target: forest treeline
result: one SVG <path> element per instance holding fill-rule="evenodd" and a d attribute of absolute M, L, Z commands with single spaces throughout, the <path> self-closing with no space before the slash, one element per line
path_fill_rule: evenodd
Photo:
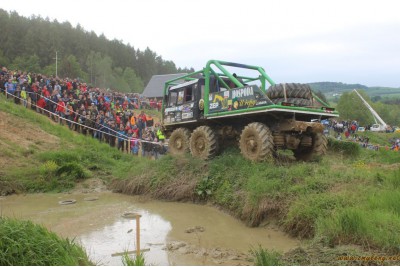
<path fill-rule="evenodd" d="M 356 89 L 362 89 L 367 90 L 368 88 L 367 86 L 359 84 L 349 84 L 338 82 L 315 82 L 313 83 L 308 83 L 313 90 L 316 91 L 321 91 L 322 93 L 333 92 L 338 92 L 351 90 Z"/>
<path fill-rule="evenodd" d="M 95 32 L 83 29 L 79 24 L 74 28 L 69 22 L 60 22 L 37 16 L 32 16 L 28 18 L 21 16 L 16 12 L 10 12 L 0 9 L 0 66 L 6 66 L 10 69 L 18 69 L 26 71 L 40 73 L 51 76 L 56 74 L 56 51 L 58 60 L 57 73 L 59 77 L 79 78 L 95 87 L 110 88 L 125 92 L 142 92 L 144 87 L 153 75 L 195 71 L 193 69 L 177 68 L 173 61 L 165 60 L 155 52 L 148 48 L 144 50 L 136 49 L 131 45 L 118 40 L 108 40 L 103 34 L 98 36 Z"/>

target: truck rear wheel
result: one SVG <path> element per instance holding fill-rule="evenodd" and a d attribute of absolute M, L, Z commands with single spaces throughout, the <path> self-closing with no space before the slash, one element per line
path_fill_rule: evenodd
<path fill-rule="evenodd" d="M 203 159 L 209 159 L 213 157 L 217 154 L 218 150 L 218 140 L 217 136 L 213 130 L 208 126 L 200 126 L 194 130 L 190 138 L 190 150 L 193 157 L 197 157 Z"/>
<path fill-rule="evenodd" d="M 314 133 L 312 137 L 312 141 L 313 143 L 311 147 L 305 148 L 300 148 L 294 151 L 294 155 L 297 160 L 308 161 L 310 161 L 314 159 L 319 156 L 326 154 L 328 141 L 327 140 L 326 136 L 321 133 Z"/>
<path fill-rule="evenodd" d="M 272 134 L 269 129 L 265 124 L 257 122 L 249 124 L 244 128 L 240 137 L 240 142 L 239 144 L 241 152 L 245 158 L 254 161 L 265 161 L 273 159 L 274 147 L 273 142 L 273 138 Z"/>
<path fill-rule="evenodd" d="M 169 142 L 168 144 L 170 153 L 174 155 L 181 155 L 189 151 L 189 146 L 190 132 L 188 129 L 184 128 L 176 128 L 172 133 L 170 137 Z"/>

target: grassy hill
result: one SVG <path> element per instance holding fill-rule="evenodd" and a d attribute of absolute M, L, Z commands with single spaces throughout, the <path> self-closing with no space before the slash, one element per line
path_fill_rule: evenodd
<path fill-rule="evenodd" d="M 331 101 L 339 98 L 342 93 L 350 91 L 354 89 L 361 89 L 365 91 L 369 95 L 371 99 L 378 96 L 384 99 L 387 98 L 400 98 L 400 88 L 380 87 L 368 87 L 364 85 L 360 84 L 347 84 L 339 82 L 317 82 L 313 83 L 308 83 L 314 91 L 321 91 L 327 97 L 328 101 Z"/>
<path fill-rule="evenodd" d="M 328 155 L 314 162 L 297 162 L 290 156 L 282 154 L 275 163 L 255 163 L 244 160 L 236 147 L 229 149 L 213 160 L 203 161 L 188 156 L 180 157 L 165 156 L 159 160 L 155 161 L 122 153 L 89 137 L 80 135 L 52 122 L 46 118 L 0 97 L 0 145 L 2 149 L 0 156 L 0 189 L 1 193 L 67 191 L 91 177 L 102 179 L 110 188 L 126 194 L 144 194 L 154 198 L 172 201 L 187 201 L 211 204 L 221 208 L 250 226 L 258 226 L 265 223 L 275 223 L 289 234 L 303 240 L 301 248 L 279 256 L 285 265 L 356 265 L 367 264 L 362 261 L 339 261 L 337 257 L 345 255 L 398 255 L 400 240 L 400 172 L 399 153 L 383 149 L 379 151 L 365 150 L 355 143 L 330 140 Z M 374 142 L 387 143 L 387 138 L 394 138 L 393 134 L 375 138 Z M 367 263 L 377 265 L 381 262 L 371 261 Z M 400 264 L 391 260 L 388 264 Z"/>

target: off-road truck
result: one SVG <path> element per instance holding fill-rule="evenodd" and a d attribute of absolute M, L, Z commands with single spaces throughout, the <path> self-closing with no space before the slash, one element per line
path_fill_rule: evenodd
<path fill-rule="evenodd" d="M 210 60 L 203 69 L 166 82 L 163 94 L 162 117 L 162 125 L 169 142 L 169 151 L 173 154 L 183 154 L 189 151 L 195 157 L 206 159 L 211 158 L 220 152 L 226 146 L 238 145 L 244 157 L 253 161 L 263 161 L 272 159 L 278 149 L 285 149 L 292 150 L 297 160 L 309 160 L 316 156 L 325 154 L 327 147 L 327 140 L 323 134 L 323 126 L 319 121 L 325 119 L 338 116 L 337 112 L 314 94 L 308 85 L 295 83 L 275 84 L 262 67 L 214 60 Z"/>

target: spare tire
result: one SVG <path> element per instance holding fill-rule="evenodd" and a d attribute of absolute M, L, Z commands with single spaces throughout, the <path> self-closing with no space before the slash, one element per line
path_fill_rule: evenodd
<path fill-rule="evenodd" d="M 312 92 L 311 88 L 308 84 L 292 83 L 286 83 L 282 84 L 276 84 L 269 87 L 267 92 L 267 96 L 272 100 L 273 99 L 286 98 L 294 98 L 311 99 L 312 97 Z"/>
<path fill-rule="evenodd" d="M 296 105 L 297 106 L 303 106 L 301 107 L 308 106 L 312 106 L 312 100 L 308 99 L 298 98 L 288 98 L 287 97 L 286 102 L 284 98 L 276 98 L 278 99 L 274 99 L 270 100 L 275 104 L 278 104 L 282 102 L 292 103 Z"/>

